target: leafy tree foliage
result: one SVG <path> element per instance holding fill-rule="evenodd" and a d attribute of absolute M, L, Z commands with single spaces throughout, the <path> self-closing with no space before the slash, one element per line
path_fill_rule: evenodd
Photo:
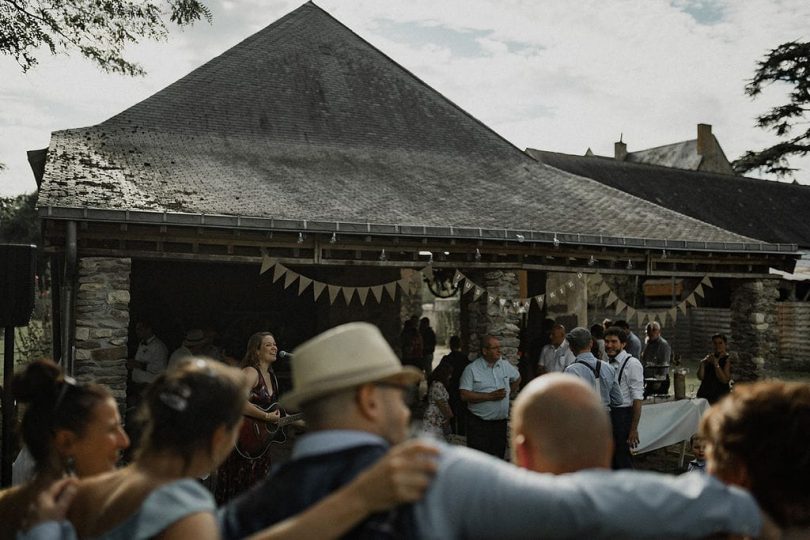
<path fill-rule="evenodd" d="M 40 224 L 36 209 L 37 193 L 19 195 L 15 197 L 0 197 L 0 243 L 40 244 Z"/>
<path fill-rule="evenodd" d="M 95 63 L 104 71 L 140 76 L 145 73 L 141 66 L 124 58 L 125 46 L 143 39 L 161 40 L 166 38 L 168 32 L 166 19 L 180 26 L 192 24 L 202 18 L 211 21 L 211 11 L 199 0 L 0 0 L 0 52 L 14 57 L 24 72 L 35 66 L 40 47 L 46 46 L 52 54 L 78 52 Z"/>
<path fill-rule="evenodd" d="M 810 127 L 799 127 L 808 125 L 810 106 L 810 42 L 800 42 L 792 41 L 781 45 L 770 51 L 762 61 L 758 62 L 754 78 L 746 85 L 745 92 L 752 97 L 758 96 L 765 87 L 777 82 L 786 83 L 792 87 L 789 96 L 789 103 L 775 107 L 757 118 L 756 126 L 772 131 L 785 140 L 759 151 L 749 151 L 732 163 L 736 171 L 742 173 L 753 170 L 760 170 L 780 176 L 791 175 L 796 169 L 789 167 L 788 156 L 804 156 L 810 153 Z"/>

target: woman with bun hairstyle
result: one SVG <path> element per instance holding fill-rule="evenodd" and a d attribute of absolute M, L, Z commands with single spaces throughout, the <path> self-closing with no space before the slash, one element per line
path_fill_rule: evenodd
<path fill-rule="evenodd" d="M 67 473 L 83 478 L 114 470 L 121 451 L 129 445 L 129 439 L 123 430 L 116 402 L 108 390 L 99 384 L 78 384 L 72 378 L 64 376 L 59 366 L 49 360 L 40 360 L 30 364 L 12 380 L 11 391 L 16 401 L 26 406 L 20 427 L 22 439 L 35 462 L 35 475 L 29 482 L 0 492 L 0 540 L 13 539 L 21 526 L 27 509 L 41 491 Z"/>

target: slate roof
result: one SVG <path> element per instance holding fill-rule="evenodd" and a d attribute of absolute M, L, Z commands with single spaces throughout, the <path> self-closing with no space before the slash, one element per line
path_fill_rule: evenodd
<path fill-rule="evenodd" d="M 685 141 L 674 143 L 628 153 L 623 161 L 641 163 L 695 171 L 700 170 L 706 170 L 706 167 L 700 168 L 706 158 L 698 152 L 698 139 L 692 139 Z M 722 166 L 724 170 L 713 169 L 715 173 L 734 174 L 735 173 L 715 136 L 711 135 L 713 144 L 713 151 L 719 153 L 715 166 Z"/>
<path fill-rule="evenodd" d="M 595 180 L 603 184 L 700 220 L 751 238 L 756 238 L 766 242 L 795 244 L 805 248 L 810 247 L 810 222 L 807 218 L 807 210 L 810 206 L 810 187 L 773 181 L 714 173 L 687 171 L 665 167 L 617 161 L 611 158 L 578 156 L 532 149 L 526 149 L 529 154 L 547 165 Z"/>
<path fill-rule="evenodd" d="M 322 221 L 489 228 L 563 232 L 634 238 L 747 243 L 751 240 L 644 201 L 636 200 L 596 182 L 542 165 L 486 127 L 312 3 L 307 3 L 154 95 L 96 126 L 53 132 L 39 201 L 40 207 L 165 211 L 193 214 L 250 216 Z"/>

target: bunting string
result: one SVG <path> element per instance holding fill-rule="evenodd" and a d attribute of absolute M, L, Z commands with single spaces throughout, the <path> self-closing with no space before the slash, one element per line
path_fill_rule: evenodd
<path fill-rule="evenodd" d="M 326 290 L 331 305 L 339 298 L 343 298 L 347 305 L 355 298 L 363 305 L 372 299 L 381 304 L 386 296 L 394 301 L 398 288 L 405 293 L 411 292 L 412 280 L 402 279 L 366 286 L 345 286 L 326 283 L 304 276 L 290 269 L 268 255 L 263 255 L 260 274 L 271 272 L 274 284 L 284 278 L 283 285 L 287 290 L 297 281 L 298 285 L 292 289 L 297 291 L 299 296 L 311 287 L 313 300 L 317 301 Z M 590 285 L 598 297 L 602 298 L 606 307 L 612 306 L 617 317 L 624 313 L 627 321 L 638 320 L 639 325 L 656 320 L 663 324 L 670 320 L 674 322 L 679 310 L 685 315 L 689 306 L 696 307 L 698 298 L 704 298 L 706 288 L 714 287 L 709 276 L 705 276 L 689 296 L 679 303 L 663 310 L 652 310 L 639 308 L 631 305 L 614 291 L 599 273 L 588 275 L 578 272 L 575 278 Z M 511 311 L 519 314 L 528 312 L 533 301 L 540 309 L 549 300 L 555 300 L 566 295 L 577 286 L 573 277 L 547 293 L 524 298 L 510 298 L 497 296 L 456 269 L 452 280 L 453 284 L 458 287 L 462 295 L 472 292 L 474 301 L 482 299 L 504 311 Z M 419 270 L 424 273 L 431 270 L 431 264 Z"/>

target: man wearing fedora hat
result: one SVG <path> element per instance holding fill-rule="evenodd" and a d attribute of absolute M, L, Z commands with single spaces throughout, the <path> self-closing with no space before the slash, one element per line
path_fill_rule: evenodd
<path fill-rule="evenodd" d="M 676 477 L 631 471 L 591 470 L 559 476 L 529 472 L 475 450 L 435 442 L 440 449 L 438 473 L 422 501 L 373 516 L 350 533 L 349 537 L 400 538 L 699 538 L 722 531 L 754 536 L 762 530 L 763 519 L 751 495 L 702 475 Z M 223 538 L 242 538 L 304 510 L 344 484 L 382 456 L 389 446 L 406 439 L 410 415 L 405 400 L 408 390 L 422 375 L 414 368 L 402 366 L 376 326 L 365 323 L 350 323 L 327 331 L 295 349 L 292 364 L 293 390 L 281 398 L 283 406 L 302 409 L 312 431 L 297 440 L 291 459 L 273 472 L 267 479 L 222 508 L 219 517 Z"/>
<path fill-rule="evenodd" d="M 184 358 L 202 355 L 210 343 L 202 329 L 191 329 L 186 332 L 184 339 L 180 347 L 173 352 L 169 359 L 168 368 L 176 367 Z"/>

